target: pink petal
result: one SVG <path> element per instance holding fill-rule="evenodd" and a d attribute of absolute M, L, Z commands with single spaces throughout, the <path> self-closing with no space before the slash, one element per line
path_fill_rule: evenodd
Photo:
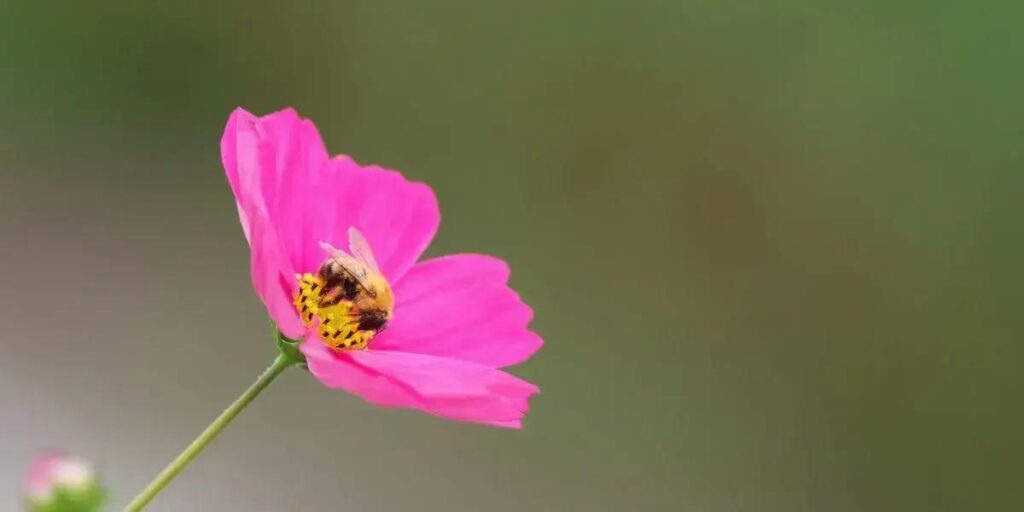
<path fill-rule="evenodd" d="M 528 409 L 528 398 L 540 391 L 537 387 L 500 370 L 475 363 L 427 355 L 399 352 L 370 350 L 360 351 L 334 351 L 312 337 L 301 345 L 311 372 L 327 387 L 344 389 L 360 396 L 369 402 L 380 406 L 418 409 L 427 413 L 451 419 L 511 428 L 520 428 L 522 419 Z"/>
<path fill-rule="evenodd" d="M 254 218 L 265 219 L 274 225 L 286 254 L 294 267 L 305 271 L 316 265 L 309 263 L 312 259 L 323 260 L 316 246 L 319 236 L 330 232 L 329 218 L 316 197 L 320 174 L 328 161 L 328 156 L 316 127 L 308 120 L 301 119 L 293 109 L 287 109 L 259 118 L 240 108 L 234 111 L 230 117 L 221 142 L 222 159 L 227 177 L 238 203 L 243 229 L 249 239 Z"/>
<path fill-rule="evenodd" d="M 51 486 L 53 477 L 62 460 L 68 456 L 64 453 L 59 451 L 51 451 L 37 457 L 33 462 L 28 472 L 27 479 L 25 485 L 26 494 L 30 496 L 42 496 L 46 494 Z"/>
<path fill-rule="evenodd" d="M 267 132 L 275 143 L 276 166 L 281 169 L 278 189 L 270 213 L 280 238 L 294 267 L 304 272 L 314 270 L 324 261 L 324 256 L 317 243 L 332 232 L 331 217 L 322 197 L 327 193 L 336 195 L 336 191 L 321 190 L 322 175 L 328 163 L 327 154 L 315 125 L 310 120 L 281 116 L 265 124 Z"/>
<path fill-rule="evenodd" d="M 428 260 L 414 266 L 394 287 L 397 302 L 393 318 L 388 328 L 372 341 L 374 351 L 390 350 L 440 356 L 500 367 L 516 364 L 527 359 L 543 345 L 542 339 L 528 328 L 533 312 L 507 284 L 509 273 L 507 265 L 499 259 L 481 255 L 462 254 Z"/>
<path fill-rule="evenodd" d="M 338 247 L 348 247 L 348 227 L 355 227 L 366 237 L 385 276 L 393 283 L 402 277 L 422 254 L 436 233 L 440 220 L 440 213 L 436 198 L 431 188 L 425 184 L 407 180 L 399 172 L 374 166 L 361 167 L 351 159 L 343 156 L 333 159 L 324 174 L 322 189 L 333 196 L 335 202 L 332 234 L 322 239 Z"/>
<path fill-rule="evenodd" d="M 242 109 L 236 109 L 229 118 L 221 143 L 222 158 L 229 183 L 235 196 L 243 229 L 251 249 L 251 270 L 253 285 L 279 329 L 289 338 L 301 338 L 305 331 L 291 301 L 296 289 L 295 272 L 313 270 L 322 257 L 316 244 L 320 237 L 330 232 L 329 218 L 316 200 L 316 185 L 328 159 L 327 154 L 316 128 L 310 121 L 301 119 L 293 109 L 287 109 L 262 117 L 257 117 Z"/>
<path fill-rule="evenodd" d="M 292 264 L 282 252 L 277 235 L 267 221 L 260 220 L 251 224 L 252 231 L 250 235 L 251 259 L 250 269 L 254 289 L 265 305 L 270 316 L 280 331 L 286 336 L 292 339 L 301 339 L 306 331 L 291 300 L 298 291 Z"/>
<path fill-rule="evenodd" d="M 265 195 L 276 193 L 277 179 L 277 170 L 274 164 L 273 148 L 269 144 L 265 144 L 258 128 L 259 119 L 243 109 L 238 108 L 230 116 L 221 141 L 222 160 L 228 181 L 236 200 L 244 233 L 248 239 L 250 235 L 252 217 L 268 219 L 268 202 Z M 290 115 L 286 110 L 280 115 Z"/>

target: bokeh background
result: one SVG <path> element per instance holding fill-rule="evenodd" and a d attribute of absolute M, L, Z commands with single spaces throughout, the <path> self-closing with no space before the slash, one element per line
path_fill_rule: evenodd
<path fill-rule="evenodd" d="M 548 340 L 544 350 L 514 372 L 542 386 L 523 432 L 511 432 L 450 423 L 411 412 L 376 409 L 351 396 L 327 390 L 299 370 L 287 373 L 157 499 L 151 510 L 312 511 L 922 511 L 1013 510 L 1023 508 L 1022 245 L 1024 4 L 1008 2 L 602 1 L 434 2 L 2 2 L 0 11 L 0 509 L 18 510 L 17 484 L 34 453 L 56 445 L 96 460 L 120 507 L 257 375 L 273 356 L 263 309 L 249 288 L 246 247 L 220 167 L 218 141 L 228 113 L 239 104 L 260 114 L 291 105 L 317 122 L 330 149 L 398 169 L 435 187 L 445 216 L 431 254 L 477 251 L 501 255 L 513 265 L 513 284 L 536 309 L 535 328 Z"/>

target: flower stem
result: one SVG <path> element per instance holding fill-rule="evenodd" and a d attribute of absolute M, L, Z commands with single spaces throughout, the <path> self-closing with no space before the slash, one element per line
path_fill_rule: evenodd
<path fill-rule="evenodd" d="M 226 426 L 288 367 L 303 362 L 286 351 L 282 351 L 273 362 L 245 392 L 240 396 L 226 409 L 182 452 L 167 466 L 124 508 L 122 512 L 135 512 L 143 510 L 150 501 L 161 491 L 215 438 L 224 430 Z"/>

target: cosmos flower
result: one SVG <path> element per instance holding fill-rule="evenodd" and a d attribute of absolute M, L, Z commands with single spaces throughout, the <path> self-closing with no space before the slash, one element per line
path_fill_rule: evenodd
<path fill-rule="evenodd" d="M 92 466 L 85 460 L 67 455 L 61 452 L 49 452 L 36 458 L 30 468 L 24 487 L 24 497 L 28 509 L 34 512 L 90 512 L 99 510 L 104 501 L 104 492 L 97 483 Z"/>
<path fill-rule="evenodd" d="M 345 155 L 330 158 L 314 125 L 289 108 L 260 118 L 238 108 L 230 117 L 221 143 L 222 161 L 238 207 L 241 224 L 251 250 L 251 277 L 256 291 L 282 335 L 299 343 L 310 372 L 327 387 L 346 390 L 376 405 L 415 409 L 445 418 L 519 429 L 531 395 L 539 391 L 537 387 L 500 369 L 527 360 L 543 343 L 528 327 L 533 312 L 508 285 L 509 268 L 501 259 L 477 254 L 459 254 L 418 261 L 439 227 L 440 213 L 434 193 L 428 185 L 409 181 L 398 172 L 375 166 L 361 166 Z"/>

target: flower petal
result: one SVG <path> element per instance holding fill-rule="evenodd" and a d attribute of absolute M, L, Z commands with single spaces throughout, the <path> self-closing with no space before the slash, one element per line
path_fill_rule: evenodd
<path fill-rule="evenodd" d="M 239 208 L 240 219 L 248 240 L 250 235 L 250 223 L 253 216 L 268 219 L 268 202 L 265 194 L 272 194 L 276 192 L 278 170 L 274 164 L 273 147 L 265 143 L 258 127 L 260 119 L 241 108 L 237 108 L 229 117 L 221 142 L 221 155 L 227 178 Z M 289 115 L 289 111 L 284 111 L 278 115 Z"/>
<path fill-rule="evenodd" d="M 503 260 L 483 255 L 462 254 L 428 260 L 415 265 L 395 286 L 396 304 L 394 317 L 387 328 L 372 341 L 374 350 L 390 350 L 435 355 L 500 367 L 516 364 L 527 359 L 543 345 L 542 339 L 528 328 L 533 312 L 507 284 L 509 269 Z"/>
<path fill-rule="evenodd" d="M 52 491 L 53 485 L 53 478 L 62 460 L 68 456 L 62 451 L 50 451 L 36 458 L 33 462 L 28 472 L 27 480 L 24 486 L 26 494 L 30 499 L 46 499 Z"/>
<path fill-rule="evenodd" d="M 324 173 L 322 189 L 336 198 L 331 236 L 322 239 L 338 247 L 348 247 L 348 227 L 356 227 L 366 238 L 384 275 L 393 283 L 401 278 L 415 262 L 430 243 L 440 223 L 440 212 L 433 190 L 425 184 L 407 180 L 401 173 L 376 166 L 361 167 L 350 158 L 342 156 L 332 159 Z"/>
<path fill-rule="evenodd" d="M 307 262 L 322 259 L 321 255 L 312 253 L 320 236 L 330 232 L 330 226 L 321 221 L 319 213 L 322 209 L 312 196 L 319 176 L 329 159 L 318 132 L 310 121 L 301 119 L 293 109 L 286 109 L 259 118 L 240 108 L 231 114 L 221 141 L 222 160 L 228 180 L 235 197 L 243 230 L 251 249 L 251 274 L 254 287 L 277 326 L 289 338 L 302 338 L 305 330 L 292 305 L 292 299 L 296 286 L 294 276 L 297 271 L 309 271 L 316 266 Z"/>
<path fill-rule="evenodd" d="M 305 329 L 291 300 L 297 292 L 297 284 L 290 261 L 281 251 L 277 235 L 266 221 L 253 217 L 260 220 L 251 224 L 250 242 L 251 252 L 250 268 L 253 287 L 265 305 L 270 316 L 280 331 L 286 336 L 292 339 L 299 339 L 305 334 Z"/>
<path fill-rule="evenodd" d="M 318 253 L 306 255 L 316 249 L 317 235 L 331 232 L 320 215 L 320 204 L 313 196 L 319 176 L 328 160 L 328 156 L 316 127 L 308 120 L 301 119 L 295 111 L 289 108 L 259 118 L 239 107 L 230 115 L 221 143 L 222 159 L 227 177 L 238 204 L 243 229 L 249 240 L 254 218 L 261 218 L 273 223 L 287 255 L 295 268 L 309 269 L 308 259 L 322 256 Z M 322 228 L 323 233 L 315 233 L 317 227 Z"/>
<path fill-rule="evenodd" d="M 528 398 L 540 391 L 536 386 L 497 369 L 469 362 L 427 355 L 387 351 L 334 351 L 312 337 L 301 345 L 310 370 L 327 387 L 344 389 L 360 396 L 369 402 L 380 406 L 416 409 L 445 418 L 511 428 L 520 428 L 522 419 L 528 409 Z"/>

